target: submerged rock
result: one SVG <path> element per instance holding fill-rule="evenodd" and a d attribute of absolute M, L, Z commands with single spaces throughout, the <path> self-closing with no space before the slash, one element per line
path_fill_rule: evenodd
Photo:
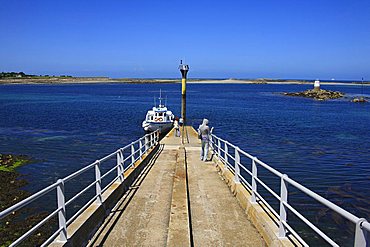
<path fill-rule="evenodd" d="M 293 92 L 283 93 L 284 95 L 291 96 L 302 97 L 313 98 L 317 100 L 322 100 L 335 99 L 340 98 L 344 96 L 344 93 L 337 91 L 324 90 L 320 89 L 319 90 L 315 89 L 311 89 L 313 90 L 308 90 L 300 92 Z"/>
<path fill-rule="evenodd" d="M 15 168 L 30 162 L 29 158 L 24 155 L 0 154 L 0 212 L 31 195 L 31 193 L 23 189 L 28 183 L 23 176 L 16 171 Z M 29 205 L 22 209 L 13 212 L 0 221 L 0 246 L 7 246 L 14 242 L 19 237 L 30 229 L 30 227 L 35 225 L 47 217 L 49 213 L 38 208 L 36 203 L 32 206 Z M 46 223 L 29 236 L 22 246 L 40 246 L 53 232 L 53 228 L 56 224 L 57 217 L 53 217 Z"/>
<path fill-rule="evenodd" d="M 12 172 L 18 167 L 26 164 L 30 162 L 30 158 L 25 155 L 21 155 L 5 154 L 0 154 L 0 171 Z"/>
<path fill-rule="evenodd" d="M 351 102 L 358 103 L 365 103 L 369 101 L 363 97 L 358 97 L 360 98 L 355 98 L 351 100 Z"/>

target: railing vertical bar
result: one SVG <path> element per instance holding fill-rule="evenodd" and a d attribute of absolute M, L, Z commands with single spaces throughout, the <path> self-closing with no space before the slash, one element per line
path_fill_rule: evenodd
<path fill-rule="evenodd" d="M 224 155 L 225 162 L 224 166 L 224 169 L 227 169 L 228 163 L 228 145 L 226 141 L 224 143 L 224 150 L 225 148 Z"/>
<path fill-rule="evenodd" d="M 123 176 L 123 165 L 122 167 L 123 160 L 123 156 L 122 151 L 120 148 L 117 153 L 117 177 L 119 178 L 119 182 L 121 182 L 122 183 L 124 179 Z"/>
<path fill-rule="evenodd" d="M 211 135 L 210 138 L 210 147 L 212 151 L 213 154 L 215 154 L 214 143 L 213 138 L 214 140 L 213 135 Z"/>
<path fill-rule="evenodd" d="M 218 139 L 218 143 L 217 148 L 218 146 L 218 153 L 217 151 L 218 155 L 219 160 L 221 157 L 221 144 L 220 139 Z"/>
<path fill-rule="evenodd" d="M 355 232 L 355 237 L 354 246 L 357 247 L 363 247 L 370 246 L 370 234 L 366 231 L 367 230 L 362 228 L 362 224 L 365 222 L 367 222 L 367 220 L 363 218 L 360 218 L 358 222 L 356 223 Z"/>
<path fill-rule="evenodd" d="M 142 140 L 140 138 L 139 143 L 139 148 L 140 152 L 139 150 L 140 160 L 141 160 L 144 158 L 142 157 L 143 155 L 142 147 L 143 148 Z"/>
<path fill-rule="evenodd" d="M 65 199 L 64 186 L 64 181 L 61 179 L 58 180 L 57 193 L 57 204 L 59 209 L 60 207 L 60 211 L 58 213 L 58 217 L 59 229 L 61 229 L 59 237 L 60 236 L 60 241 L 67 241 L 67 236 L 66 217 Z"/>
<path fill-rule="evenodd" d="M 100 160 L 97 160 L 95 163 L 95 170 L 96 184 L 96 188 L 97 202 L 98 204 L 102 204 L 102 200 L 101 187 L 101 177 L 100 164 Z"/>
<path fill-rule="evenodd" d="M 235 164 L 235 170 L 234 179 L 235 183 L 240 183 L 240 177 L 239 179 L 240 173 L 240 169 L 239 165 L 240 163 L 240 158 L 239 149 L 237 146 L 235 149 L 235 161 L 234 166 Z"/>
<path fill-rule="evenodd" d="M 287 211 L 285 206 L 283 202 L 288 203 L 288 183 L 284 180 L 289 177 L 285 174 L 281 177 L 281 185 L 280 202 L 280 206 L 279 225 L 279 237 L 282 238 L 286 237 L 286 232 L 285 227 L 283 223 L 287 221 Z"/>
<path fill-rule="evenodd" d="M 149 148 L 149 137 L 147 134 L 145 137 L 145 152 L 146 154 Z"/>
<path fill-rule="evenodd" d="M 251 202 L 254 203 L 256 203 L 256 199 L 257 185 L 256 179 L 257 177 L 257 168 L 255 160 L 256 159 L 255 156 L 252 160 L 252 190 Z"/>
<path fill-rule="evenodd" d="M 131 143 L 131 167 L 133 167 L 135 162 L 135 150 L 134 143 Z"/>

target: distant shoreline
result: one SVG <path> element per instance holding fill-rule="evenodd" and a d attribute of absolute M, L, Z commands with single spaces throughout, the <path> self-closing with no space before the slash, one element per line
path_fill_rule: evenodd
<path fill-rule="evenodd" d="M 260 80 L 210 80 L 192 81 L 190 80 L 187 82 L 192 83 L 199 83 L 220 84 L 265 84 L 286 85 L 313 85 L 313 82 L 309 81 L 291 80 L 268 80 L 264 81 Z M 320 81 L 321 86 L 322 85 L 362 85 L 360 82 L 342 82 Z M 370 86 L 370 82 L 364 82 L 363 85 L 365 86 Z"/>
<path fill-rule="evenodd" d="M 115 79 L 106 77 L 60 77 L 38 78 L 0 78 L 0 84 L 44 84 L 82 84 L 105 83 L 127 83 L 138 84 L 153 83 L 157 84 L 162 83 L 181 83 L 180 79 L 146 79 L 124 78 Z M 242 80 L 244 79 L 188 79 L 188 84 L 278 84 L 290 84 L 295 85 L 300 84 L 305 85 L 314 84 L 310 81 L 300 80 L 284 80 L 262 79 Z M 326 81 L 319 82 L 323 85 L 362 85 L 361 82 L 348 82 Z M 370 82 L 364 82 L 363 85 L 366 86 L 370 86 Z"/>

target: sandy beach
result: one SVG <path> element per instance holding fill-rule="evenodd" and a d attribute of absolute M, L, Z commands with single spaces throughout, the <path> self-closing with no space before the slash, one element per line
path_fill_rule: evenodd
<path fill-rule="evenodd" d="M 63 78 L 59 77 L 41 78 L 0 78 L 0 84 L 80 84 L 103 83 L 136 83 L 140 84 L 143 83 L 181 83 L 181 79 L 165 79 L 139 78 L 120 78 L 98 77 L 75 77 Z M 283 84 L 314 84 L 310 81 L 291 80 L 287 80 L 259 79 L 254 80 L 234 79 L 188 79 L 187 83 L 192 84 Z M 351 82 L 321 81 L 320 83 L 323 85 L 361 85 L 361 82 Z M 363 85 L 366 86 L 370 86 L 370 82 L 364 82 Z"/>

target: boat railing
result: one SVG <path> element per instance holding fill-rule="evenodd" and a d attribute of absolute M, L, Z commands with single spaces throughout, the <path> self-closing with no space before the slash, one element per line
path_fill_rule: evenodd
<path fill-rule="evenodd" d="M 125 179 L 124 172 L 133 167 L 138 160 L 142 160 L 144 155 L 147 154 L 150 149 L 159 143 L 159 130 L 148 134 L 104 157 L 90 164 L 62 179 L 37 192 L 14 205 L 0 212 L 0 220 L 11 214 L 24 208 L 32 202 L 42 197 L 51 192 L 56 190 L 57 198 L 56 197 L 57 207 L 54 211 L 44 218 L 16 240 L 9 246 L 16 246 L 33 234 L 39 228 L 56 216 L 58 217 L 58 229 L 40 246 L 46 246 L 59 236 L 59 240 L 62 242 L 67 241 L 67 227 L 88 207 L 93 203 L 102 204 L 102 195 L 113 183 L 118 182 L 122 183 Z M 66 201 L 65 183 L 93 169 L 95 170 L 95 180 L 72 197 Z M 67 218 L 66 209 L 69 205 L 80 197 L 93 187 L 95 187 L 95 192 L 92 198 L 68 219 Z M 116 164 L 109 170 L 103 174 L 101 174 L 102 169 L 101 168 L 102 163 L 112 159 L 116 159 Z M 102 188 L 102 180 L 109 175 L 115 171 L 116 171 L 116 175 L 114 177 L 106 186 Z M 128 153 L 130 155 L 123 156 Z"/>
<path fill-rule="evenodd" d="M 329 244 L 333 246 L 339 246 L 336 242 L 311 222 L 290 204 L 288 202 L 288 185 L 294 187 L 313 199 L 347 219 L 355 225 L 354 242 L 354 246 L 367 246 L 370 242 L 370 224 L 366 219 L 358 217 L 345 210 L 302 185 L 280 172 L 248 153 L 242 150 L 238 147 L 212 134 L 210 144 L 211 148 L 218 159 L 224 164 L 224 168 L 230 170 L 234 175 L 234 182 L 242 184 L 251 192 L 251 203 L 261 202 L 266 205 L 273 215 L 278 219 L 279 237 L 284 239 L 289 231 L 303 246 L 309 246 L 287 222 L 288 210 L 296 216 L 317 234 Z M 275 192 L 257 175 L 260 167 L 262 167 L 280 179 L 280 195 Z M 275 198 L 280 202 L 278 214 L 274 209 L 262 196 L 258 189 L 260 185 Z M 242 155 L 250 160 L 251 170 L 247 169 L 246 164 L 242 164 L 240 156 Z M 243 174 L 248 174 L 250 179 L 247 180 Z M 241 169 L 243 171 L 241 175 Z"/>

